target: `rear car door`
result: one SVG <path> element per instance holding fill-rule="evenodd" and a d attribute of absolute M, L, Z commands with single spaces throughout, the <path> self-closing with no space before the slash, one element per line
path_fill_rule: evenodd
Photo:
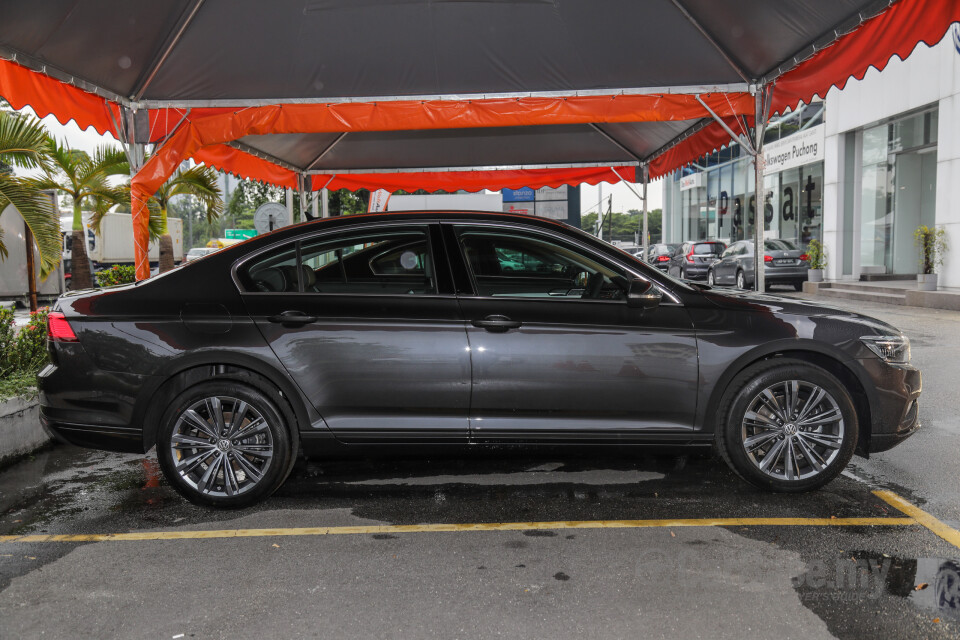
<path fill-rule="evenodd" d="M 470 365 L 467 337 L 435 224 L 391 224 L 325 233 L 270 249 L 239 265 L 235 272 L 247 310 L 284 366 L 339 440 L 351 443 L 388 442 L 466 442 L 468 434 L 467 414 L 470 390 Z"/>
<path fill-rule="evenodd" d="M 686 308 L 667 296 L 658 308 L 647 310 L 628 308 L 624 298 L 624 283 L 637 273 L 563 237 L 519 226 L 475 223 L 443 226 L 454 269 L 468 273 L 470 292 L 459 297 L 469 336 L 472 365 L 471 440 L 481 442 L 643 441 L 691 432 L 697 397 L 697 343 Z"/>

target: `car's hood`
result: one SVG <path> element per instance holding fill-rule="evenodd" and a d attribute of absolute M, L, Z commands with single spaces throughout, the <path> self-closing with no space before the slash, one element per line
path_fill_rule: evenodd
<path fill-rule="evenodd" d="M 902 334 L 899 329 L 879 319 L 846 310 L 832 305 L 785 296 L 766 294 L 748 291 L 704 287 L 701 292 L 704 299 L 717 306 L 726 309 L 761 312 L 782 316 L 798 316 L 830 318 L 843 322 L 855 323 L 871 329 L 877 334 Z"/>

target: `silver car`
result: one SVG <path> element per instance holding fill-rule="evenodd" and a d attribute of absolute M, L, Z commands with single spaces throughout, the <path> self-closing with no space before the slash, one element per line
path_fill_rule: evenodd
<path fill-rule="evenodd" d="M 769 239 L 764 241 L 764 256 L 765 284 L 767 289 L 774 284 L 790 284 L 798 291 L 802 290 L 802 283 L 806 280 L 809 264 L 807 255 L 791 241 L 782 239 Z M 753 287 L 755 282 L 754 259 L 754 244 L 752 240 L 743 240 L 731 244 L 710 267 L 707 276 L 707 284 L 712 285 L 734 285 L 738 288 L 745 289 Z"/>

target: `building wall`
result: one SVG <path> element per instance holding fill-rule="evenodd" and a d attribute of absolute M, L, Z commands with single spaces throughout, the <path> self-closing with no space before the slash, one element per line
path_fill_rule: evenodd
<path fill-rule="evenodd" d="M 826 276 L 831 279 L 858 278 L 860 273 L 859 225 L 855 225 L 853 241 L 844 243 L 844 206 L 853 206 L 856 213 L 862 209 L 859 194 L 846 194 L 848 188 L 858 189 L 860 185 L 855 176 L 848 176 L 845 161 L 849 143 L 859 144 L 862 129 L 928 106 L 936 106 L 939 116 L 938 120 L 935 221 L 946 229 L 951 247 L 940 273 L 940 285 L 960 289 L 960 124 L 960 54 L 953 41 L 953 33 L 949 31 L 943 40 L 932 47 L 920 44 L 906 60 L 893 58 L 882 73 L 871 68 L 860 81 L 850 80 L 842 90 L 833 87 L 826 96 L 826 146 L 824 200 L 824 239 L 830 261 Z M 852 273 L 844 275 L 844 250 L 853 252 Z M 859 171 L 860 163 L 858 158 L 854 171 Z"/>
<path fill-rule="evenodd" d="M 941 286 L 960 290 L 960 43 L 960 25 L 954 25 L 941 42 L 929 47 L 921 43 L 906 60 L 892 59 L 881 73 L 872 67 L 861 80 L 849 80 L 842 90 L 833 87 L 824 98 L 825 154 L 823 161 L 822 237 L 828 258 L 827 279 L 858 279 L 862 272 L 871 270 L 870 264 L 860 264 L 864 255 L 876 265 L 878 252 L 870 245 L 861 248 L 861 241 L 882 245 L 884 236 L 892 250 L 889 263 L 895 273 L 916 273 L 912 232 L 921 217 L 947 230 L 949 247 L 943 267 L 938 268 Z M 883 174 L 883 159 L 872 158 L 867 164 L 880 162 L 874 190 L 864 188 L 864 131 L 882 125 L 931 108 L 936 115 L 935 158 L 936 191 L 929 199 L 901 200 L 900 212 L 910 209 L 905 215 L 894 214 L 877 220 L 882 194 L 898 194 L 901 183 L 914 168 L 906 162 Z M 663 179 L 665 238 L 669 241 L 687 240 L 689 229 L 684 202 L 674 174 Z M 924 167 L 933 166 L 933 149 L 925 148 Z M 920 184 L 929 184 L 927 169 Z"/>

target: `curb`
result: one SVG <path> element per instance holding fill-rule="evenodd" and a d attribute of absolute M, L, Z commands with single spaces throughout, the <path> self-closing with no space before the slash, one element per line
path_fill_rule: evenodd
<path fill-rule="evenodd" d="M 42 448 L 50 442 L 51 438 L 42 427 L 39 418 L 39 407 L 38 400 L 20 397 L 0 401 L 0 468 L 6 467 L 22 457 Z"/>

